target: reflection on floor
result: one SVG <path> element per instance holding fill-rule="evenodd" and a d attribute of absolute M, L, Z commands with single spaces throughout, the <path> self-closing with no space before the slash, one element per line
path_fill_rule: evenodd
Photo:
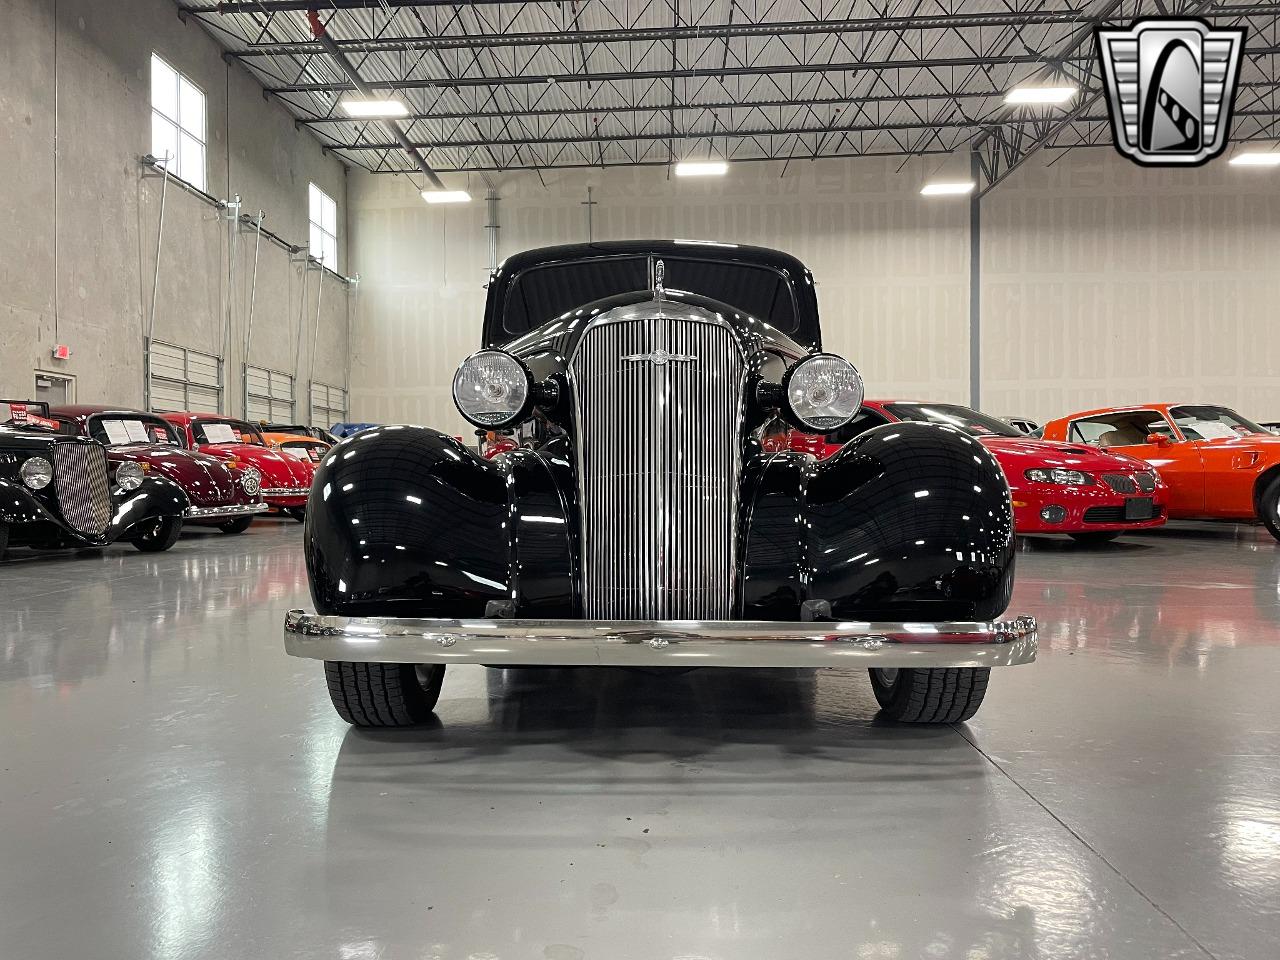
<path fill-rule="evenodd" d="M 143 555 L 126 546 L 91 555 L 13 551 L 0 566 L 0 934 L 4 957 L 550 958 L 988 958 L 1161 957 L 1275 958 L 1280 936 L 1280 547 L 1260 528 L 1190 524 L 1092 549 L 1043 537 L 1022 543 L 1015 610 L 1036 613 L 1044 627 L 1039 663 L 995 674 L 985 709 L 965 728 L 917 729 L 878 722 L 865 676 L 854 671 L 450 670 L 436 724 L 407 733 L 372 735 L 351 731 L 331 713 L 317 665 L 284 657 L 278 630 L 285 609 L 308 604 L 297 524 L 263 519 L 240 537 L 193 531 L 167 554 Z"/>

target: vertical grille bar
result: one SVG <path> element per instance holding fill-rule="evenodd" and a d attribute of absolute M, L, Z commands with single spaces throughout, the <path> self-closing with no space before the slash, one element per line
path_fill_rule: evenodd
<path fill-rule="evenodd" d="M 569 366 L 574 394 L 582 503 L 584 614 L 594 619 L 727 619 L 731 614 L 734 589 L 737 493 L 740 464 L 741 405 L 746 371 L 734 332 L 714 318 L 680 314 L 691 308 L 669 305 L 665 311 L 675 316 L 602 317 L 586 332 Z"/>
<path fill-rule="evenodd" d="M 98 444 L 59 442 L 53 448 L 55 488 L 62 516 L 73 529 L 82 534 L 97 537 L 107 529 L 112 510 L 105 449 Z"/>

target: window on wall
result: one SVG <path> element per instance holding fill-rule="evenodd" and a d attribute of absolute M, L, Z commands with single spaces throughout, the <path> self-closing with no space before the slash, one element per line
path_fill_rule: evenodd
<path fill-rule="evenodd" d="M 335 201 L 312 182 L 309 188 L 310 252 L 327 267 L 337 273 L 338 268 L 337 245 L 337 222 Z"/>
<path fill-rule="evenodd" d="M 206 186 L 206 99 L 202 90 L 154 53 L 151 59 L 152 145 L 150 154 L 163 163 L 167 162 L 170 173 L 203 190 Z"/>

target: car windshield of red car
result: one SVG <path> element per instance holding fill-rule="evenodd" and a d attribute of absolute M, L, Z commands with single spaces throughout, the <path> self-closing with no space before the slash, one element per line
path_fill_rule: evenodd
<path fill-rule="evenodd" d="M 94 439 L 109 446 L 146 445 L 163 445 L 180 446 L 177 434 L 167 422 L 157 417 L 103 415 L 91 418 L 88 425 L 88 433 Z"/>
<path fill-rule="evenodd" d="M 190 424 L 196 444 L 228 444 L 239 443 L 265 445 L 261 435 L 253 426 L 246 422 L 232 419 L 222 420 L 195 420 Z"/>
<path fill-rule="evenodd" d="M 1240 436 L 1268 433 L 1263 427 L 1246 419 L 1228 408 L 1216 406 L 1186 405 L 1170 408 L 1170 414 L 1178 428 L 1188 440 L 1233 439 Z"/>
<path fill-rule="evenodd" d="M 280 446 L 281 452 L 298 459 L 318 463 L 322 458 L 327 446 L 320 443 L 310 443 L 303 441 L 284 442 Z"/>
<path fill-rule="evenodd" d="M 1024 434 L 1005 422 L 962 405 L 941 404 L 894 403 L 885 405 L 885 409 L 899 420 L 931 422 L 955 427 L 977 436 L 990 435 L 1017 438 L 1026 438 Z"/>

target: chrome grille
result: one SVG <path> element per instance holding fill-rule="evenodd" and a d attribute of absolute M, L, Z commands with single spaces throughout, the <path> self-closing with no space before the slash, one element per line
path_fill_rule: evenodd
<path fill-rule="evenodd" d="M 1103 480 L 1114 492 L 1125 494 L 1132 494 L 1138 492 L 1138 487 L 1133 478 L 1129 475 L 1110 473 L 1101 474 Z"/>
<path fill-rule="evenodd" d="M 652 303 L 601 315 L 580 342 L 568 368 L 575 404 L 582 530 L 582 582 L 585 617 L 593 619 L 729 619 L 734 591 L 736 524 L 744 366 L 736 335 L 711 313 L 682 304 Z"/>
<path fill-rule="evenodd" d="M 112 511 L 105 449 L 98 444 L 65 442 L 58 442 L 53 449 L 55 487 L 61 515 L 73 529 L 82 534 L 94 537 L 101 535 L 108 526 Z"/>

